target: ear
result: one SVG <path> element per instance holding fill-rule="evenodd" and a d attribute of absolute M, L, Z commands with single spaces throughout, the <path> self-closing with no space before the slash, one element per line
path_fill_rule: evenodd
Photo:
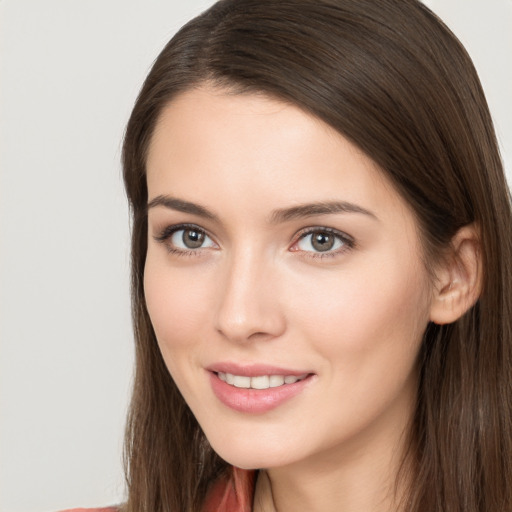
<path fill-rule="evenodd" d="M 436 280 L 430 314 L 430 320 L 439 325 L 455 322 L 476 303 L 480 295 L 482 284 L 482 267 L 479 231 L 473 223 L 460 229 L 452 239 L 448 252 L 436 270 Z"/>

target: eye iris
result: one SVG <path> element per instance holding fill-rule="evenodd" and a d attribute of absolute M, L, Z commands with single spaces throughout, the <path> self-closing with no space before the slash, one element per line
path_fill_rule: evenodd
<path fill-rule="evenodd" d="M 315 250 L 320 252 L 324 252 L 330 250 L 334 246 L 335 240 L 334 236 L 330 234 L 323 232 L 312 233 L 312 238 L 311 243 Z"/>
<path fill-rule="evenodd" d="M 201 247 L 204 242 L 205 234 L 197 230 L 192 229 L 188 229 L 183 232 L 182 240 L 184 244 L 187 248 L 193 249 Z"/>

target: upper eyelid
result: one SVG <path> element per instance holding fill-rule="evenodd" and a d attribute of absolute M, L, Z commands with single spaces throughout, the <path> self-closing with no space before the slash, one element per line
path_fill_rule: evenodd
<path fill-rule="evenodd" d="M 335 257 L 353 249 L 357 246 L 354 238 L 345 232 L 332 228 L 317 226 L 314 227 L 304 228 L 297 233 L 294 240 L 289 249 L 295 252 L 303 252 L 303 257 L 312 258 L 310 259 Z M 293 249 L 293 247 L 298 245 L 300 241 L 307 236 L 316 232 L 322 232 L 331 234 L 338 238 L 342 241 L 343 245 L 342 247 L 335 250 L 330 250 L 323 252 L 300 250 L 302 249 Z"/>
<path fill-rule="evenodd" d="M 331 227 L 315 225 L 304 227 L 294 233 L 289 246 L 294 246 L 302 238 L 316 232 L 326 232 L 338 237 L 347 243 L 352 247 L 355 245 L 355 241 L 353 237 L 345 232 Z M 212 240 L 215 244 L 219 245 L 215 237 L 206 228 L 194 223 L 178 223 L 180 224 L 167 225 L 162 228 L 157 230 L 157 234 L 152 237 L 157 241 L 164 242 L 170 238 L 175 232 L 189 228 L 197 229 L 202 232 Z"/>
<path fill-rule="evenodd" d="M 218 246 L 218 245 L 214 238 L 209 234 L 207 230 L 196 224 L 192 223 L 179 223 L 181 224 L 166 225 L 161 229 L 157 230 L 157 234 L 153 234 L 153 239 L 158 243 L 166 247 L 169 252 L 184 256 L 187 255 L 194 255 L 198 256 L 205 250 L 212 250 L 211 246 L 192 248 L 184 248 L 176 246 L 171 240 L 174 234 L 180 231 L 184 231 L 188 229 L 193 229 L 202 233 L 213 242 L 214 246 Z"/>
<path fill-rule="evenodd" d="M 296 233 L 295 237 L 298 239 L 309 234 L 317 232 L 326 232 L 332 234 L 350 242 L 354 243 L 355 241 L 353 237 L 347 233 L 343 231 L 334 228 L 323 226 L 311 226 L 309 227 L 303 228 Z"/>
<path fill-rule="evenodd" d="M 166 225 L 161 229 L 157 229 L 157 234 L 154 235 L 154 239 L 162 241 L 165 240 L 173 234 L 178 231 L 188 229 L 195 229 L 202 232 L 214 241 L 214 237 L 206 229 L 196 224 L 192 223 L 180 223 L 173 225 Z"/>

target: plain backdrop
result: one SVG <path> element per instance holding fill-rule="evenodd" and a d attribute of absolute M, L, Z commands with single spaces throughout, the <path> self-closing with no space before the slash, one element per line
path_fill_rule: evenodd
<path fill-rule="evenodd" d="M 212 4 L 207 0 L 0 0 L 0 316 L 0 512 L 46 512 L 74 506 L 97 506 L 122 502 L 124 491 L 121 461 L 122 437 L 132 371 L 133 356 L 129 306 L 129 222 L 119 163 L 123 130 L 136 95 L 146 73 L 164 43 L 186 21 Z M 491 107 L 510 178 L 512 163 L 512 0 L 431 0 L 426 3 L 441 16 L 466 45 L 478 68 Z"/>

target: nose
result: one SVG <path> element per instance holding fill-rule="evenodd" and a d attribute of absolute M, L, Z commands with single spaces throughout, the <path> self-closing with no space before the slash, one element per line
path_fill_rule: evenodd
<path fill-rule="evenodd" d="M 283 334 L 286 328 L 286 322 L 284 312 L 280 304 L 278 275 L 271 262 L 266 261 L 257 255 L 255 251 L 246 250 L 243 255 L 238 255 L 227 262 L 219 288 L 219 299 L 215 318 L 216 330 L 224 337 L 232 341 L 240 343 L 257 340 L 270 340 Z"/>

